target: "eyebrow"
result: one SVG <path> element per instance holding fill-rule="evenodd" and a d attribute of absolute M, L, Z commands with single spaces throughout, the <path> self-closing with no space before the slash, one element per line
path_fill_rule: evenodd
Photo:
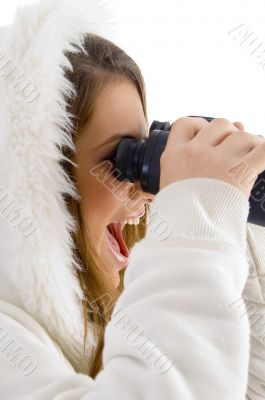
<path fill-rule="evenodd" d="M 134 136 L 133 137 L 132 132 L 120 132 L 122 133 L 117 133 L 113 135 L 107 140 L 92 150 L 97 150 L 101 148 L 107 144 L 111 143 L 119 139 L 127 138 L 140 139 L 144 140 L 148 139 L 149 136 L 148 135 Z"/>

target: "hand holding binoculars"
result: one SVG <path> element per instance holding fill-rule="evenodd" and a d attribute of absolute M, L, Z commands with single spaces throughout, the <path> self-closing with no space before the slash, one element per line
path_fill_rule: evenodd
<path fill-rule="evenodd" d="M 160 158 L 166 146 L 171 127 L 169 121 L 161 122 L 154 120 L 149 129 L 149 135 L 148 140 L 125 138 L 121 140 L 114 155 L 108 159 L 114 164 L 114 176 L 120 181 L 127 180 L 131 182 L 139 181 L 143 191 L 148 193 L 157 194 L 159 190 L 160 176 Z M 256 225 L 265 226 L 265 170 L 259 174 L 252 189 L 249 199 L 250 203 L 250 209 L 248 217 L 248 222 Z M 210 122 L 215 118 L 212 117 L 201 117 Z M 200 117 L 198 116 L 188 116 L 191 117 Z"/>

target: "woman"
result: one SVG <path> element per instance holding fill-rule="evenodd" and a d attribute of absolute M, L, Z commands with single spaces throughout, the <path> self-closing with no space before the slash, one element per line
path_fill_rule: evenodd
<path fill-rule="evenodd" d="M 127 54 L 104 37 L 104 4 L 43 1 L 20 9 L 12 25 L 4 29 L 1 41 L 1 97 L 3 102 L 0 121 L 1 198 L 0 251 L 1 256 L 0 311 L 0 397 L 4 399 L 115 399 L 120 398 L 143 399 L 242 399 L 246 392 L 251 400 L 263 395 L 264 372 L 255 349 L 263 350 L 256 341 L 252 350 L 249 346 L 249 321 L 230 310 L 240 297 L 248 276 L 248 265 L 245 257 L 246 237 L 246 223 L 249 207 L 247 196 L 228 183 L 215 179 L 168 179 L 170 172 L 164 173 L 160 191 L 156 196 L 143 192 L 137 183 L 119 182 L 99 168 L 115 150 L 122 137 L 106 144 L 116 135 L 147 138 L 148 130 L 144 82 L 139 68 Z M 163 238 L 155 228 L 162 219 L 173 226 L 171 237 Z M 252 292 L 260 285 L 253 274 L 248 282 Z M 255 242 L 249 235 L 249 247 L 255 263 Z M 250 350 L 253 363 L 248 387 L 248 363 Z M 146 226 L 150 203 L 156 211 Z M 131 218 L 143 210 L 145 215 L 132 223 Z M 233 208 L 226 210 L 226 204 L 234 204 Z M 237 122 L 235 130 L 244 128 Z"/>

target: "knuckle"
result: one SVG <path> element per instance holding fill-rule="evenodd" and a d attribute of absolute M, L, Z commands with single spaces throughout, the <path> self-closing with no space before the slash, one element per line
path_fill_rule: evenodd
<path fill-rule="evenodd" d="M 243 131 L 239 131 L 241 132 L 235 132 L 239 135 L 237 136 L 244 134 L 244 136 L 245 138 L 253 141 L 253 140 L 257 140 L 260 141 L 264 140 L 264 137 L 260 135 L 257 135 Z"/>
<path fill-rule="evenodd" d="M 188 117 L 181 117 L 179 118 L 174 122 L 179 123 L 185 123 L 188 119 Z"/>
<path fill-rule="evenodd" d="M 224 125 L 232 125 L 230 121 L 224 118 L 216 118 L 211 122 L 216 122 L 217 124 Z"/>
<path fill-rule="evenodd" d="M 172 127 L 172 128 L 175 127 L 180 124 L 186 123 L 187 118 L 185 117 L 181 117 L 179 118 L 173 122 Z"/>
<path fill-rule="evenodd" d="M 194 123 L 190 121 L 195 120 L 195 124 L 202 128 L 203 127 L 209 124 L 209 123 L 205 118 L 201 117 L 181 117 L 177 119 L 171 124 L 171 131 L 176 131 L 179 129 L 185 129 L 191 127 Z"/>
<path fill-rule="evenodd" d="M 253 144 L 259 145 L 264 143 L 265 139 L 263 136 L 259 135 L 255 135 L 249 134 L 251 137 L 252 142 L 253 140 Z"/>
<path fill-rule="evenodd" d="M 190 117 L 188 118 L 192 118 L 196 121 L 197 121 L 202 124 L 206 126 L 207 125 L 210 123 L 203 117 L 199 116 L 195 117 L 194 115 L 194 117 Z"/>

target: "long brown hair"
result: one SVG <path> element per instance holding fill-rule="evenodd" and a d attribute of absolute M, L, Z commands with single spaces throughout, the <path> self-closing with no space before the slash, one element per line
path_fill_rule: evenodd
<path fill-rule="evenodd" d="M 123 78 L 130 80 L 136 87 L 140 96 L 147 125 L 148 121 L 146 106 L 146 93 L 144 81 L 139 67 L 128 54 L 112 42 L 94 33 L 87 33 L 82 40 L 83 49 L 76 52 L 64 52 L 71 64 L 71 69 L 65 69 L 65 76 L 74 85 L 75 95 L 67 97 L 67 111 L 70 115 L 73 122 L 73 128 L 71 133 L 73 143 L 75 143 L 85 125 L 89 122 L 95 108 L 96 101 L 105 85 L 116 79 Z M 84 326 L 84 347 L 86 342 L 88 323 L 93 326 L 93 330 L 96 341 L 96 345 L 89 356 L 87 373 L 94 379 L 103 367 L 102 362 L 102 353 L 104 345 L 104 334 L 106 326 L 111 317 L 115 303 L 124 289 L 124 269 L 120 271 L 120 283 L 117 289 L 110 281 L 109 275 L 103 261 L 96 252 L 93 239 L 85 229 L 83 214 L 79 202 L 69 195 L 64 198 L 68 209 L 77 223 L 76 229 L 72 234 L 75 247 L 75 255 L 81 268 L 76 271 L 84 296 L 83 306 Z M 146 235 L 146 220 L 150 207 L 147 203 L 145 207 L 146 212 L 138 226 L 126 224 L 123 230 L 123 237 L 129 250 Z M 68 147 L 63 150 L 65 158 L 61 163 L 72 182 L 74 179 L 73 166 L 72 162 L 74 158 L 73 152 Z"/>

